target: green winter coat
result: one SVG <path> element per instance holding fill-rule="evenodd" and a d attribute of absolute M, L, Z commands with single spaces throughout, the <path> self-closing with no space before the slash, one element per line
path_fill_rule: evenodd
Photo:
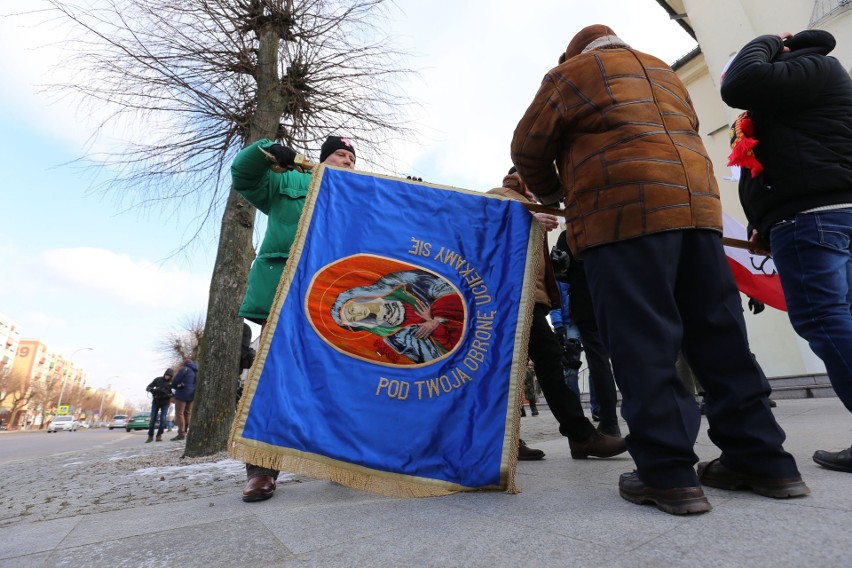
<path fill-rule="evenodd" d="M 261 245 L 248 277 L 248 288 L 239 312 L 239 316 L 262 320 L 267 319 L 297 228 L 311 179 L 311 175 L 293 170 L 282 173 L 272 172 L 266 158 L 258 148 L 267 148 L 274 143 L 267 139 L 262 139 L 240 151 L 235 158 L 231 168 L 233 188 L 259 210 L 268 216 L 267 228 Z"/>

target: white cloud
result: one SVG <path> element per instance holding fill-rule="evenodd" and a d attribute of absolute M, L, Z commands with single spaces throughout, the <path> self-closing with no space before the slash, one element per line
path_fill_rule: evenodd
<path fill-rule="evenodd" d="M 206 298 L 209 288 L 209 279 L 177 269 L 164 267 L 156 263 L 131 259 L 128 255 L 103 249 L 82 247 L 78 248 L 48 250 L 41 255 L 50 277 L 77 287 L 84 293 L 104 294 L 127 304 L 139 304 L 154 308 L 182 308 L 187 306 L 202 307 L 206 305 Z"/>
<path fill-rule="evenodd" d="M 530 9 L 514 0 L 427 3 L 403 0 L 399 3 L 405 13 L 394 25 L 405 33 L 402 39 L 412 53 L 418 54 L 411 66 L 421 69 L 421 78 L 410 81 L 406 90 L 415 95 L 423 106 L 418 115 L 419 129 L 426 134 L 412 142 L 393 149 L 404 173 L 415 173 L 428 181 L 475 190 L 486 190 L 499 184 L 510 166 L 509 146 L 514 129 L 533 97 L 545 73 L 553 67 L 575 33 L 587 25 L 598 23 L 609 25 L 626 41 L 637 48 L 672 62 L 694 46 L 694 41 L 671 20 L 654 0 L 610 0 L 606 2 L 543 0 Z"/>
<path fill-rule="evenodd" d="M 144 387 L 170 363 L 157 350 L 158 340 L 171 331 L 179 331 L 180 324 L 186 316 L 206 313 L 209 276 L 190 273 L 180 265 L 157 263 L 102 248 L 56 248 L 38 252 L 5 245 L 0 251 L 0 310 L 19 325 L 24 337 L 38 339 L 54 351 L 67 357 L 76 352 L 74 360 L 86 370 L 89 385 L 100 387 L 110 385 L 133 403 L 145 399 Z M 85 347 L 92 347 L 92 351 L 77 351 Z"/>

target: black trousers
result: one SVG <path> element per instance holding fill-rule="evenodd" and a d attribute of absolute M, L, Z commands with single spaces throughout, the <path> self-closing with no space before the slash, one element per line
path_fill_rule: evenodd
<path fill-rule="evenodd" d="M 546 318 L 550 310 L 545 304 L 535 304 L 529 342 L 529 357 L 533 363 L 535 372 L 543 394 L 552 413 L 559 423 L 559 430 L 562 435 L 579 442 L 585 441 L 595 433 L 595 427 L 585 416 L 581 403 L 576 394 L 567 387 L 563 376 L 562 355 L 562 348 L 556 335 Z"/>
<path fill-rule="evenodd" d="M 617 393 L 608 353 L 603 343 L 596 325 L 578 321 L 576 325 L 580 332 L 580 337 L 585 353 L 589 371 L 589 378 L 595 393 L 595 397 L 599 407 L 599 414 L 601 430 L 618 425 L 617 408 Z"/>
<path fill-rule="evenodd" d="M 687 392 L 674 367 L 680 347 L 704 386 L 709 438 L 722 450 L 721 463 L 737 471 L 763 477 L 786 477 L 799 475 L 794 458 L 782 449 L 785 434 L 772 415 L 768 402 L 769 384 L 750 351 L 739 293 L 734 282 L 718 233 L 707 230 L 677 230 L 595 247 L 584 251 L 585 267 L 600 331 L 612 362 L 615 379 L 622 394 L 622 414 L 630 429 L 626 444 L 642 481 L 656 489 L 699 485 L 693 466 L 698 461 L 693 449 L 700 426 L 700 414 L 691 392 Z"/>

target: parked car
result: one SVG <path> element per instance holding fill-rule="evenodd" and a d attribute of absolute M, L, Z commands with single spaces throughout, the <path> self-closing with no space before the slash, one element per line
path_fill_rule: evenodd
<path fill-rule="evenodd" d="M 127 424 L 128 416 L 126 415 L 115 415 L 112 420 L 109 424 L 108 428 L 111 430 L 115 428 L 125 428 Z"/>
<path fill-rule="evenodd" d="M 48 433 L 56 432 L 62 430 L 74 432 L 78 430 L 80 423 L 72 416 L 63 415 L 54 417 L 47 429 Z"/>
<path fill-rule="evenodd" d="M 150 423 L 150 414 L 138 414 L 132 416 L 127 422 L 125 428 L 127 432 L 134 430 L 148 430 Z M 159 424 L 159 416 L 158 414 L 155 424 L 155 429 Z"/>

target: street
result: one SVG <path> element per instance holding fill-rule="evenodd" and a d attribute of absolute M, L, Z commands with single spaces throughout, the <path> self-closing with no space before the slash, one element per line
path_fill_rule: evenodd
<path fill-rule="evenodd" d="M 122 449 L 135 446 L 143 443 L 147 435 L 147 431 L 133 431 L 128 433 L 123 429 L 115 429 L 111 431 L 107 428 L 89 429 L 80 429 L 75 432 L 62 431 L 48 434 L 45 430 L 37 431 L 13 431 L 0 433 L 0 466 L 29 459 L 77 453 L 83 450 L 100 449 Z M 164 439 L 168 439 L 164 433 Z"/>

